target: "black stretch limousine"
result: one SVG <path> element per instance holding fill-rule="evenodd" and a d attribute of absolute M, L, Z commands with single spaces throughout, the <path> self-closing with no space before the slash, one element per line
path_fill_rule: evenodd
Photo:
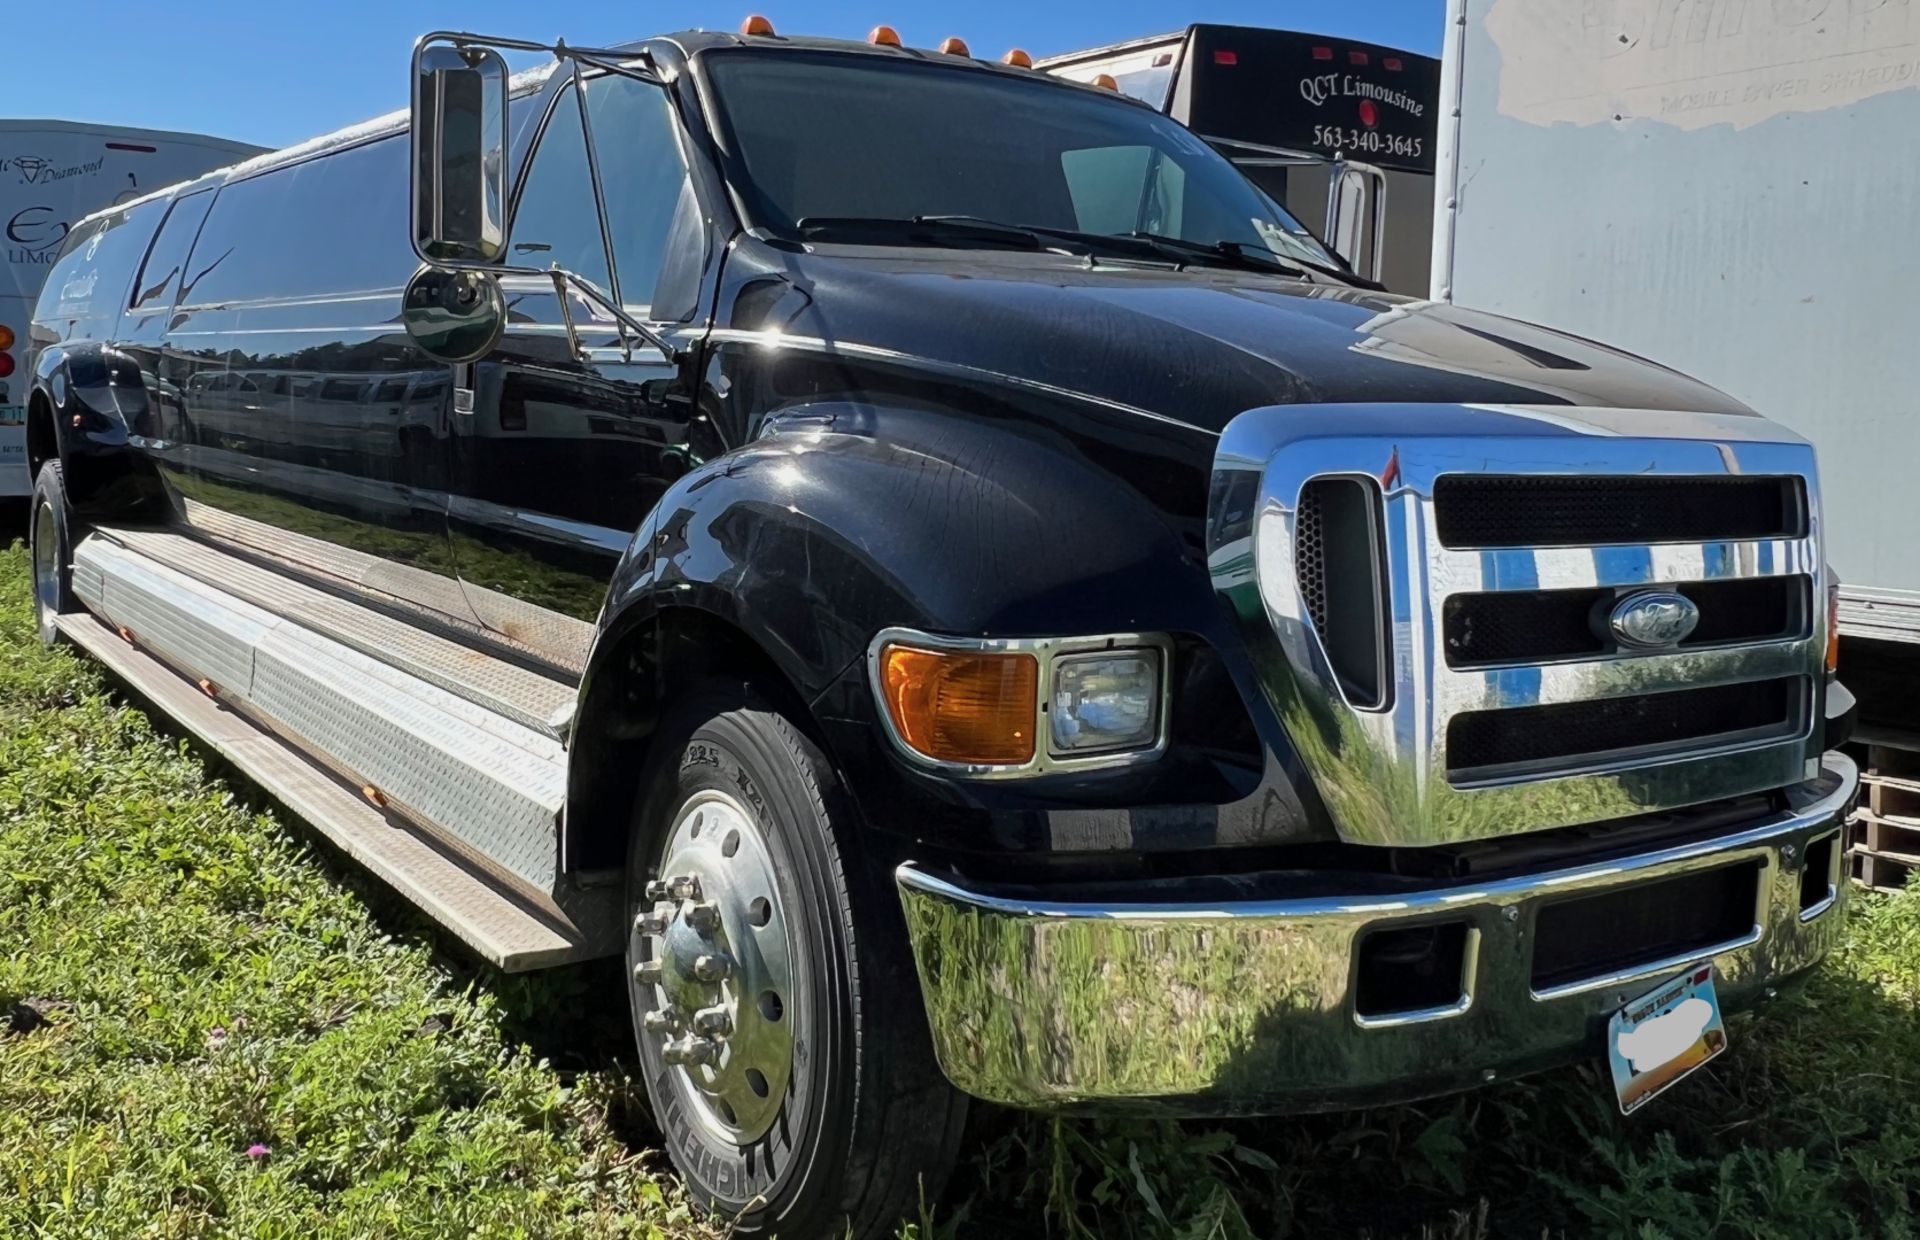
<path fill-rule="evenodd" d="M 1422 1096 L 1603 1054 L 1628 1111 L 1728 1044 L 1719 1016 L 1813 967 L 1841 933 L 1840 829 L 1857 777 L 1833 747 L 1846 694 L 1830 681 L 1830 609 L 1813 454 L 1801 440 L 1704 385 L 1590 342 L 1370 287 L 1197 135 L 1113 91 L 945 50 L 779 37 L 756 20 L 740 34 L 684 33 L 608 50 L 560 46 L 548 68 L 509 78 L 496 40 L 435 34 L 415 49 L 411 109 L 146 196 L 75 226 L 33 318 L 27 444 L 36 483 L 31 539 L 42 634 L 80 645 L 502 969 L 624 954 L 640 1064 L 661 1129 L 695 1196 L 758 1236 L 882 1235 L 946 1174 L 969 1096 L 1009 1106 L 1234 1114 L 1338 1108 Z"/>

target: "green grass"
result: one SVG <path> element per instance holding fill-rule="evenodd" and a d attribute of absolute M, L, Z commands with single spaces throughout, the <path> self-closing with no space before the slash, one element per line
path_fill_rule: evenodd
<path fill-rule="evenodd" d="M 31 640 L 24 555 L 0 551 L 0 962 L 0 1232 L 12 1236 L 649 1236 L 702 1234 L 656 1156 L 630 1137 L 634 1090 L 604 1054 L 590 1071 L 561 1071 L 526 1044 L 531 1026 L 555 1048 L 603 1041 L 604 1014 L 584 1007 L 580 972 L 510 980 L 439 954 L 445 944 L 397 902 L 213 776 L 184 743 L 158 735 L 147 717 L 108 693 L 94 669 L 64 651 L 45 652 Z"/>
<path fill-rule="evenodd" d="M 703 1233 L 657 1153 L 626 1070 L 628 1033 L 614 973 L 591 967 L 509 979 L 472 963 L 407 908 L 109 691 L 90 664 L 31 641 L 24 554 L 0 550 L 0 1172 L 0 1234 L 26 1236 L 691 1236 Z M 1227 1124 L 1057 1121 L 979 1107 L 953 1192 L 910 1236 L 1186 1237 L 1351 1236 L 1907 1236 L 1920 1224 L 1920 895 L 1857 899 L 1847 947 L 1806 986 L 1733 1026 L 1730 1053 L 1629 1121 L 1617 1116 L 1598 1067 L 1578 1068 L 1453 1099 L 1355 1114 Z"/>

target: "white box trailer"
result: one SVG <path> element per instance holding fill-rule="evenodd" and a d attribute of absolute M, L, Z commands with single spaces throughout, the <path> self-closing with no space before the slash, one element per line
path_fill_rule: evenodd
<path fill-rule="evenodd" d="M 0 497 L 30 494 L 24 443 L 25 376 L 16 370 L 25 362 L 28 318 L 44 278 L 73 222 L 92 212 L 260 153 L 264 148 L 202 135 L 51 120 L 0 119 L 0 316 Z"/>
<path fill-rule="evenodd" d="M 1830 558 L 1842 580 L 1842 678 L 1861 699 L 1862 737 L 1920 748 L 1920 530 L 1911 465 L 1920 455 L 1919 230 L 1910 223 L 1920 196 L 1920 7 L 1905 0 L 1611 0 L 1603 5 L 1521 0 L 1449 0 L 1431 296 L 1550 325 L 1635 352 L 1714 384 L 1812 439 L 1820 455 Z"/>

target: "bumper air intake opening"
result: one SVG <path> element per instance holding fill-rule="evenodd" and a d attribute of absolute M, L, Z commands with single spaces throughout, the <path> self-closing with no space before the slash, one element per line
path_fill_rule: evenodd
<path fill-rule="evenodd" d="M 1833 904 L 1838 894 L 1840 849 L 1838 831 L 1808 843 L 1801 873 L 1799 906 L 1802 919 L 1808 919 L 1817 916 Z"/>
<path fill-rule="evenodd" d="M 1675 969 L 1691 960 L 1753 940 L 1757 933 L 1763 861 L 1756 860 L 1546 905 L 1538 911 L 1531 977 L 1533 991 L 1541 994 L 1670 961 Z"/>
<path fill-rule="evenodd" d="M 1369 931 L 1359 939 L 1355 985 L 1355 1011 L 1363 1022 L 1388 1020 L 1459 1007 L 1470 994 L 1469 964 L 1471 929 L 1466 920 Z"/>
<path fill-rule="evenodd" d="M 1295 531 L 1295 563 L 1300 591 L 1311 623 L 1349 702 L 1357 709 L 1377 710 L 1389 707 L 1388 654 L 1384 618 L 1387 596 L 1382 501 L 1377 482 L 1367 477 L 1341 476 L 1312 479 L 1302 487 Z"/>

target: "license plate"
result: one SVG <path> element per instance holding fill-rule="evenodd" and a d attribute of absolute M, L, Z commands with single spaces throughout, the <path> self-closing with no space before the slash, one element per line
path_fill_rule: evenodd
<path fill-rule="evenodd" d="M 1622 1114 L 1633 1112 L 1726 1049 L 1727 1039 L 1714 985 L 1714 968 L 1710 963 L 1697 966 L 1623 1006 L 1610 1020 L 1608 1031 L 1608 1057 Z"/>

